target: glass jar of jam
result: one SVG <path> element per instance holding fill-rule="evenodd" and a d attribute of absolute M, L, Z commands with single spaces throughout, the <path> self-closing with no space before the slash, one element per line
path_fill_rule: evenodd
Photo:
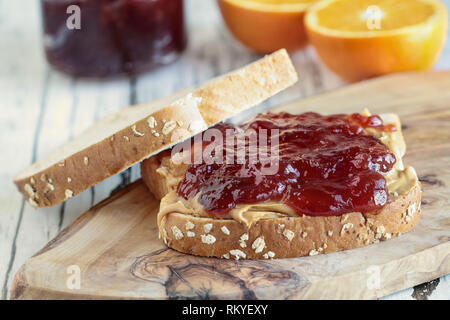
<path fill-rule="evenodd" d="M 173 61 L 183 50 L 186 46 L 186 36 L 184 27 L 183 6 L 183 0 L 41 0 L 41 4 L 43 20 L 44 44 L 47 58 L 51 65 L 64 72 L 77 77 L 93 77 L 97 78 L 108 77 L 124 74 L 136 74 Z"/>

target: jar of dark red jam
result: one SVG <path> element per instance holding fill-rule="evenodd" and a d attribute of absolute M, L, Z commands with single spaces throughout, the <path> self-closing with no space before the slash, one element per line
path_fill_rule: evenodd
<path fill-rule="evenodd" d="M 183 0 L 41 0 L 45 51 L 49 63 L 61 71 L 77 77 L 93 77 L 98 78 L 115 76 L 123 74 L 137 74 L 171 62 L 182 52 L 186 45 L 186 36 L 184 27 L 183 6 Z"/>

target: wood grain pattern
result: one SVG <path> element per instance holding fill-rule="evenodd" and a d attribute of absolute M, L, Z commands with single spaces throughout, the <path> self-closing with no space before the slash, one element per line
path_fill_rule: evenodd
<path fill-rule="evenodd" d="M 310 257 L 264 261 L 234 261 L 188 256 L 166 248 L 157 238 L 156 215 L 158 205 L 139 180 L 86 212 L 39 252 L 24 264 L 16 275 L 11 295 L 15 299 L 46 298 L 80 298 L 173 299 L 196 298 L 275 299 L 374 298 L 383 296 L 441 276 L 450 272 L 450 93 L 450 72 L 400 74 L 372 80 L 292 103 L 276 109 L 293 112 L 312 110 L 324 113 L 358 111 L 367 106 L 373 113 L 392 112 L 400 114 L 404 127 L 404 133 L 408 148 L 405 162 L 415 167 L 423 184 L 422 220 L 413 231 L 391 240 L 357 249 Z M 77 290 L 67 289 L 66 282 L 68 278 L 67 267 L 77 264 L 81 271 L 81 287 Z M 370 276 L 379 271 L 380 287 L 370 287 Z"/>

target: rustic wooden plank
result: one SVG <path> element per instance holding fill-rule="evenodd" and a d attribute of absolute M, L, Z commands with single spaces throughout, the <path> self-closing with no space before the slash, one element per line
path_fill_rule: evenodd
<path fill-rule="evenodd" d="M 3 211 L 0 219 L 0 223 L 6 230 L 1 233 L 1 246 L 0 250 L 2 278 L 2 299 L 7 298 L 7 290 L 10 278 L 14 272 L 13 266 L 17 257 L 17 251 L 20 246 L 17 242 L 18 235 L 21 229 L 24 213 L 26 208 L 25 200 L 15 196 L 11 197 L 14 191 L 12 187 L 6 184 L 13 178 L 13 173 L 20 169 L 16 165 L 17 156 L 24 156 L 20 159 L 32 158 L 30 164 L 36 160 L 36 156 L 35 147 L 37 142 L 33 137 L 38 137 L 42 124 L 42 115 L 45 110 L 45 99 L 47 87 L 47 76 L 42 85 L 41 100 L 38 106 L 38 110 L 37 121 L 24 121 L 14 129 L 17 129 L 28 123 L 30 126 L 34 126 L 35 130 L 24 136 L 29 138 L 31 143 L 17 144 L 18 141 L 12 140 L 8 143 L 2 143 L 2 147 L 9 147 L 12 157 L 4 160 L 8 161 L 4 164 L 4 168 L 8 168 L 15 171 L 9 172 L 2 172 L 2 187 L 5 192 L 2 197 L 1 201 L 3 205 Z M 10 134 L 6 134 L 5 137 L 11 137 L 18 132 L 12 129 Z M 26 111 L 34 113 L 33 106 L 28 106 Z M 8 198 L 4 197 L 9 194 Z M 12 141 L 15 145 L 11 145 Z M 17 122 L 17 119 L 12 120 Z"/>
<path fill-rule="evenodd" d="M 16 1 L 1 1 L 0 6 L 0 28 L 2 32 L 2 43 L 0 71 L 0 90 L 2 115 L 0 121 L 3 133 L 0 137 L 0 145 L 2 149 L 0 172 L 0 187 L 2 191 L 0 198 L 1 209 L 0 220 L 0 273 L 1 299 L 6 298 L 9 286 L 8 280 L 14 273 L 12 266 L 16 258 L 16 254 L 20 247 L 16 240 L 23 218 L 24 203 L 11 183 L 14 174 L 31 163 L 36 156 L 33 152 L 34 138 L 40 129 L 47 88 L 47 69 L 43 61 L 40 46 L 39 30 L 23 28 L 27 25 L 37 23 L 37 18 L 35 14 L 37 2 L 20 4 Z M 24 5 L 28 7 L 23 11 Z"/>
<path fill-rule="evenodd" d="M 69 131 L 67 127 L 70 122 L 70 118 L 72 102 L 71 91 L 71 80 L 53 72 L 49 74 L 48 86 L 45 97 L 42 102 L 42 112 L 38 122 L 40 126 L 36 131 L 33 149 L 33 161 L 68 139 L 69 135 Z M 40 244 L 49 240 L 55 236 L 60 231 L 58 225 L 58 207 L 49 208 L 38 212 L 28 204 L 23 207 L 23 217 L 19 227 L 16 239 L 16 250 L 14 259 L 11 266 L 12 273 L 6 281 L 10 281 L 14 271 L 37 249 Z"/>
<path fill-rule="evenodd" d="M 371 103 L 373 111 L 377 113 L 388 111 L 399 113 L 405 126 L 404 132 L 408 147 L 406 162 L 416 168 L 423 184 L 422 220 L 414 230 L 394 239 L 361 248 L 311 257 L 265 261 L 233 261 L 190 256 L 168 249 L 158 240 L 155 217 L 159 205 L 141 183 L 137 182 L 91 210 L 64 231 L 42 251 L 27 262 L 15 279 L 13 298 L 197 298 L 371 298 L 380 297 L 448 273 L 450 269 L 450 241 L 447 224 L 450 201 L 447 194 L 450 183 L 450 166 L 441 166 L 450 161 L 450 114 L 448 108 L 450 92 L 441 89 L 450 86 L 450 72 L 441 73 L 396 75 L 370 81 L 289 104 L 278 109 L 301 113 L 312 105 L 324 112 L 333 112 L 337 107 L 342 112 L 350 112 L 361 103 Z M 66 287 L 67 267 L 74 264 L 81 269 L 81 288 L 76 290 Z M 367 284 L 369 276 L 368 267 L 379 267 L 380 287 L 372 287 Z M 417 94 L 417 88 L 423 91 Z"/>

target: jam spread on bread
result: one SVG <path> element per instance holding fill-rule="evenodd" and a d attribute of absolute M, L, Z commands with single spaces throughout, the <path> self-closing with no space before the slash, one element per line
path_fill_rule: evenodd
<path fill-rule="evenodd" d="M 232 132 L 237 139 L 242 139 L 241 143 L 235 143 L 231 149 L 223 138 L 223 152 L 216 154 L 214 150 L 210 153 L 216 160 L 190 164 L 177 189 L 178 194 L 186 199 L 191 199 L 198 196 L 198 201 L 211 216 L 220 217 L 239 204 L 250 204 L 266 202 L 278 202 L 288 205 L 300 215 L 320 216 L 337 215 L 352 212 L 374 212 L 385 206 L 388 200 L 386 181 L 383 175 L 392 169 L 396 161 L 394 154 L 374 136 L 367 133 L 365 129 L 369 128 L 386 131 L 396 131 L 395 125 L 385 125 L 379 116 L 365 116 L 358 114 L 347 115 L 341 114 L 325 116 L 311 112 L 295 115 L 284 113 L 275 114 L 269 113 L 259 115 L 253 120 L 240 126 L 234 126 L 230 124 L 218 124 L 214 128 L 225 134 Z M 256 134 L 257 148 L 250 148 L 250 138 L 243 138 L 237 133 L 250 131 L 267 133 L 268 146 L 260 144 L 261 136 Z M 271 166 L 276 162 L 277 168 L 275 173 L 268 174 L 263 170 L 269 163 L 259 159 L 261 154 L 268 154 Z M 278 152 L 274 152 L 270 143 L 271 138 L 278 138 Z M 237 161 L 240 151 L 245 153 L 245 161 Z M 203 150 L 209 145 L 203 142 Z M 217 161 L 218 156 L 223 161 Z"/>

